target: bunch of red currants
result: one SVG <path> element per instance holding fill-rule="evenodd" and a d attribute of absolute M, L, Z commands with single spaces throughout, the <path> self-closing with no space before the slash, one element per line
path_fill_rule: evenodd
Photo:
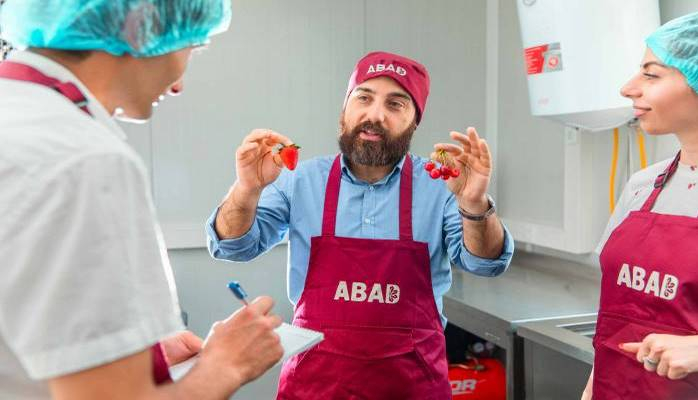
<path fill-rule="evenodd" d="M 454 166 L 453 167 L 448 165 L 450 161 L 446 152 L 442 150 L 438 152 L 438 154 L 440 161 L 441 166 L 437 168 L 437 162 L 431 160 L 426 163 L 424 167 L 429 174 L 432 179 L 440 179 L 447 180 L 451 178 L 457 178 L 460 174 L 460 170 Z"/>

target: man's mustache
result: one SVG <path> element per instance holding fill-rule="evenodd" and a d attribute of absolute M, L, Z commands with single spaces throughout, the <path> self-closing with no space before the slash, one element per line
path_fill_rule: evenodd
<path fill-rule="evenodd" d="M 351 132 L 353 138 L 354 137 L 358 136 L 361 131 L 369 131 L 382 137 L 387 137 L 387 130 L 378 124 L 376 124 L 369 122 L 364 122 L 355 127 Z"/>

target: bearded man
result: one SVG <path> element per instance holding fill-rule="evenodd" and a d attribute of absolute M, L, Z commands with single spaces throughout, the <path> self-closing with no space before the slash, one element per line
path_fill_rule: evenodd
<path fill-rule="evenodd" d="M 494 200 L 486 193 L 492 172 L 491 157 L 487 144 L 472 127 L 466 133 L 450 132 L 455 143 L 438 143 L 431 157 L 437 162 L 409 154 L 410 141 L 424 114 L 430 80 L 426 68 L 418 62 L 396 54 L 373 52 L 360 59 L 351 76 L 340 119 L 339 146 L 341 154 L 305 160 L 293 171 L 285 170 L 282 158 L 273 148 L 278 145 L 293 147 L 291 139 L 270 130 L 256 130 L 249 134 L 236 151 L 236 180 L 222 204 L 216 208 L 207 225 L 210 253 L 217 259 L 240 262 L 249 261 L 289 237 L 288 295 L 295 308 L 293 324 L 325 333 L 325 340 L 318 346 L 285 362 L 281 375 L 277 399 L 450 399 L 444 332 L 446 320 L 442 313 L 442 296 L 451 287 L 451 264 L 480 276 L 497 276 L 507 269 L 513 253 L 514 240 L 496 216 Z M 447 178 L 438 177 L 444 170 L 435 164 L 445 164 Z"/>

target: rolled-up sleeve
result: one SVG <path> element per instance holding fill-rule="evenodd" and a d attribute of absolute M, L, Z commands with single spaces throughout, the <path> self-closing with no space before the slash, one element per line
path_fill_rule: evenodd
<path fill-rule="evenodd" d="M 504 238 L 503 251 L 499 257 L 495 259 L 490 259 L 479 257 L 471 253 L 466 247 L 463 242 L 462 218 L 458 212 L 457 204 L 454 196 L 450 196 L 445 206 L 444 221 L 444 237 L 445 243 L 450 260 L 453 265 L 480 276 L 496 276 L 504 272 L 508 267 L 511 261 L 514 250 L 514 240 L 507 228 L 503 224 Z"/>
<path fill-rule="evenodd" d="M 259 201 L 254 221 L 248 231 L 243 235 L 237 238 L 221 239 L 215 229 L 215 221 L 220 208 L 216 208 L 206 223 L 206 230 L 208 238 L 208 248 L 211 256 L 217 259 L 238 262 L 247 262 L 266 252 L 283 240 L 289 228 L 290 212 L 290 190 L 292 183 L 292 176 L 285 170 L 275 182 L 264 189 Z"/>

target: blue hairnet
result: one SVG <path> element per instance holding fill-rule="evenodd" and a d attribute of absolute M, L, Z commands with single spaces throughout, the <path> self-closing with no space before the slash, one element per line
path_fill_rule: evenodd
<path fill-rule="evenodd" d="M 137 57 L 152 57 L 207 43 L 210 36 L 227 30 L 231 17 L 230 0 L 7 0 L 0 8 L 0 21 L 3 37 L 16 47 L 31 47 L 70 50 L 100 50 L 119 56 L 127 54 Z"/>
<path fill-rule="evenodd" d="M 693 13 L 668 22 L 660 27 L 646 39 L 646 44 L 653 52 L 657 58 L 667 65 L 678 69 L 685 77 L 688 84 L 692 87 L 694 91 L 698 92 L 698 13 Z"/>

